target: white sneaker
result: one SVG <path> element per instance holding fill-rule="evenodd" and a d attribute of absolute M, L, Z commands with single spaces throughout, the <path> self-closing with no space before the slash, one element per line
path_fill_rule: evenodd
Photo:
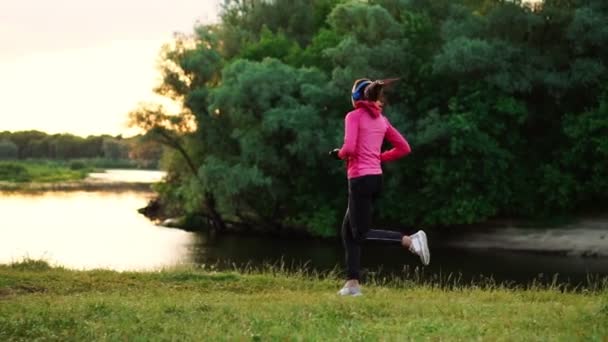
<path fill-rule="evenodd" d="M 348 286 L 346 286 L 344 287 L 338 291 L 338 295 L 343 296 L 361 296 L 362 294 L 361 290 L 359 286 L 352 287 Z"/>
<path fill-rule="evenodd" d="M 410 247 L 410 251 L 415 254 L 419 256 L 421 261 L 425 266 L 429 265 L 430 261 L 430 251 L 428 247 L 427 237 L 424 231 L 421 230 L 416 233 L 410 236 L 412 242 Z"/>

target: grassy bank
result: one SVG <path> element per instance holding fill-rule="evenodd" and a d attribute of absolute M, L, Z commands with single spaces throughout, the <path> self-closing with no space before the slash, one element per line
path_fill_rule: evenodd
<path fill-rule="evenodd" d="M 22 160 L 0 160 L 0 182 L 12 182 L 16 183 L 31 182 L 37 182 L 41 183 L 50 182 L 63 182 L 84 179 L 88 173 L 104 169 L 142 169 L 135 160 L 118 160 L 99 158 L 91 158 L 89 159 L 57 160 L 34 159 Z"/>
<path fill-rule="evenodd" d="M 75 163 L 71 164 L 67 163 L 47 161 L 0 161 L 0 182 L 11 183 L 27 183 L 32 182 L 41 183 L 62 182 L 78 180 L 86 178 L 87 174 L 95 169 L 82 163 Z"/>
<path fill-rule="evenodd" d="M 428 339 L 469 340 L 476 338 L 491 340 L 601 340 L 608 338 L 608 291 L 562 292 L 557 288 L 508 289 L 500 286 L 458 286 L 449 288 L 403 281 L 392 281 L 387 284 L 365 286 L 365 296 L 342 298 L 334 295 L 341 282 L 334 276 L 321 276 L 273 271 L 227 273 L 208 270 L 178 270 L 144 273 L 120 273 L 108 271 L 80 272 L 48 267 L 45 263 L 29 261 L 0 267 L 0 340 L 210 340 L 271 340 L 287 338 L 299 340 L 378 340 Z"/>
<path fill-rule="evenodd" d="M 84 159 L 80 160 L 63 161 L 45 160 L 0 161 L 0 191 L 23 191 L 28 192 L 53 191 L 151 191 L 150 184 L 143 182 L 106 182 L 86 179 L 91 172 L 101 172 L 106 168 L 134 168 L 130 161 L 115 161 L 103 159 Z"/>

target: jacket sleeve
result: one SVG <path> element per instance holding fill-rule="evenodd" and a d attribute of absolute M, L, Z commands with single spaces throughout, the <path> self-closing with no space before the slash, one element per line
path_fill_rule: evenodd
<path fill-rule="evenodd" d="M 346 159 L 354 154 L 357 143 L 358 138 L 359 126 L 359 118 L 355 112 L 351 112 L 346 116 L 345 121 L 345 130 L 344 143 L 339 152 L 338 155 L 341 159 Z"/>
<path fill-rule="evenodd" d="M 411 152 L 410 146 L 406 139 L 393 127 L 387 119 L 385 119 L 388 125 L 387 130 L 385 134 L 385 138 L 390 142 L 393 147 L 392 149 L 382 152 L 380 158 L 382 162 L 388 162 L 396 160 L 405 156 Z"/>

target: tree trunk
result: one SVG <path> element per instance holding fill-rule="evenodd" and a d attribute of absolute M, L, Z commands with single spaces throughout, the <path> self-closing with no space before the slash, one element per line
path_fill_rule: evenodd
<path fill-rule="evenodd" d="M 165 144 L 179 152 L 186 162 L 193 176 L 200 182 L 200 178 L 198 176 L 198 171 L 192 159 L 188 154 L 186 150 L 182 145 L 178 138 L 172 136 L 162 129 L 157 131 L 165 143 Z M 220 214 L 216 209 L 216 203 L 214 195 L 210 192 L 206 190 L 204 197 L 204 207 L 210 216 L 212 228 L 218 231 L 225 231 L 226 226 Z"/>
<path fill-rule="evenodd" d="M 212 227 L 219 231 L 225 231 L 226 229 L 225 223 L 219 213 L 216 209 L 216 203 L 215 198 L 211 192 L 205 192 L 205 206 L 209 213 L 210 217 L 212 221 Z"/>

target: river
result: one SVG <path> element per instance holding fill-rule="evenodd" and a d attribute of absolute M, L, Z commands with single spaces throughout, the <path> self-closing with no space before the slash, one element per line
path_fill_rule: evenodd
<path fill-rule="evenodd" d="M 202 233 L 192 233 L 156 225 L 137 212 L 154 195 L 149 192 L 55 191 L 38 193 L 0 193 L 0 263 L 9 263 L 27 258 L 47 260 L 51 264 L 75 269 L 152 270 L 188 264 L 252 265 L 257 266 L 265 263 L 303 266 L 326 272 L 342 263 L 343 253 L 339 241 L 290 239 L 253 236 L 212 236 Z M 564 254 L 501 250 L 483 245 L 479 248 L 464 244 L 455 244 L 453 239 L 446 239 L 441 232 L 429 232 L 432 255 L 431 266 L 423 270 L 426 277 L 445 277 L 449 274 L 460 275 L 464 281 L 490 275 L 497 280 L 518 283 L 527 283 L 540 277 L 546 280 L 558 274 L 558 281 L 575 284 L 584 283 L 588 277 L 608 276 L 608 257 L 588 257 Z M 372 272 L 399 275 L 408 270 L 412 272 L 420 265 L 417 259 L 398 246 L 370 245 L 363 250 L 363 267 Z M 111 181 L 155 181 L 163 174 L 143 171 L 120 170 L 92 176 Z M 462 241 L 476 241 L 472 238 L 462 237 Z"/>

